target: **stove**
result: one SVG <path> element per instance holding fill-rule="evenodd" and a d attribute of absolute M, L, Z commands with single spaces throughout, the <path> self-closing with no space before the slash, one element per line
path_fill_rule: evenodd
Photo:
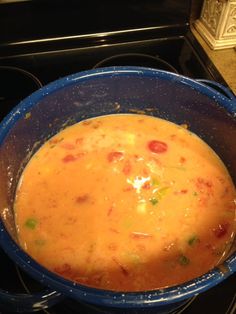
<path fill-rule="evenodd" d="M 9 111 L 24 98 L 45 84 L 62 77 L 76 72 L 105 66 L 124 65 L 143 66 L 165 70 L 181 74 L 196 79 L 202 79 L 213 80 L 225 85 L 225 81 L 209 59 L 191 32 L 189 23 L 191 7 L 191 1 L 177 1 L 171 0 L 149 1 L 128 0 L 124 3 L 116 1 L 65 1 L 59 0 L 56 4 L 46 0 L 40 1 L 6 1 L 0 5 L 0 75 L 1 79 L 0 100 L 0 119 L 2 120 Z M 201 313 L 230 314 L 236 313 L 236 290 L 235 285 L 236 275 L 233 275 L 224 282 L 204 293 L 192 299 L 184 306 L 172 313 L 194 314 Z M 1 288 L 15 293 L 28 293 L 40 291 L 44 288 L 17 267 L 0 248 L 0 268 Z M 108 311 L 84 304 L 79 304 L 66 299 L 57 305 L 37 313 L 63 314 L 70 313 L 110 313 Z M 9 313 L 2 310 L 0 305 L 0 313 Z"/>

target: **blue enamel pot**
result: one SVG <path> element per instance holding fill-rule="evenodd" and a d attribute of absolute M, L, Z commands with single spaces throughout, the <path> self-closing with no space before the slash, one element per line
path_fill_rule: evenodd
<path fill-rule="evenodd" d="M 93 305 L 106 309 L 110 313 L 169 313 L 196 295 L 214 287 L 236 271 L 236 243 L 234 243 L 229 254 L 222 264 L 200 277 L 180 285 L 159 290 L 138 292 L 116 292 L 101 290 L 84 286 L 65 279 L 49 271 L 40 265 L 23 251 L 18 244 L 14 218 L 13 205 L 16 186 L 22 171 L 28 160 L 41 144 L 64 127 L 68 126 L 86 118 L 109 114 L 139 112 L 163 118 L 178 124 L 186 123 L 190 126 L 190 130 L 197 134 L 211 146 L 221 158 L 227 167 L 235 184 L 236 175 L 236 99 L 228 89 L 217 83 L 211 82 L 202 82 L 171 73 L 152 69 L 136 67 L 108 67 L 74 74 L 56 81 L 40 89 L 25 99 L 9 113 L 0 126 L 0 211 L 1 215 L 0 224 L 0 245 L 15 263 L 31 276 L 47 287 L 45 292 L 37 295 L 27 296 L 15 296 L 0 290 L 0 304 L 15 311 L 24 312 L 49 306 L 60 301 L 63 296 L 71 298 L 75 302 L 81 302 Z"/>

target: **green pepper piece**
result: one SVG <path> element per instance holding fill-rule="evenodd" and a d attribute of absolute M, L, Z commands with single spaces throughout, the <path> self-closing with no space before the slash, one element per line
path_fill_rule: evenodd
<path fill-rule="evenodd" d="M 148 200 L 152 203 L 153 207 L 154 206 L 158 203 L 158 199 L 154 198 L 152 198 Z"/>
<path fill-rule="evenodd" d="M 189 245 L 192 246 L 196 244 L 199 240 L 197 236 L 195 235 L 194 235 L 190 237 L 187 242 L 188 242 Z"/>
<path fill-rule="evenodd" d="M 25 225 L 27 228 L 32 229 L 32 230 L 36 228 L 38 222 L 37 221 L 35 218 L 30 218 L 26 220 Z"/>
<path fill-rule="evenodd" d="M 179 261 L 180 265 L 185 266 L 187 266 L 190 262 L 189 258 L 184 255 L 182 255 L 179 257 Z"/>

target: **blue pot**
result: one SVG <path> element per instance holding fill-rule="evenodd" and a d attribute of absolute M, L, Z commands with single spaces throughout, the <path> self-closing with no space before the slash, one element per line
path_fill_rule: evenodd
<path fill-rule="evenodd" d="M 136 67 L 111 67 L 78 73 L 58 80 L 42 88 L 24 100 L 16 107 L 10 113 L 0 125 L 0 209 L 1 213 L 0 228 L 0 244 L 9 256 L 22 268 L 34 278 L 52 290 L 46 292 L 44 307 L 61 300 L 62 296 L 67 296 L 79 302 L 84 302 L 117 312 L 125 313 L 139 312 L 167 313 L 184 303 L 192 297 L 213 287 L 224 280 L 236 271 L 236 245 L 235 242 L 228 257 L 222 264 L 200 277 L 184 284 L 160 290 L 130 293 L 115 292 L 96 289 L 73 283 L 49 271 L 37 263 L 22 250 L 18 245 L 14 221 L 13 205 L 14 195 L 18 180 L 24 167 L 29 159 L 42 143 L 63 128 L 84 119 L 100 115 L 119 113 L 141 112 L 169 120 L 178 124 L 187 123 L 192 131 L 197 134 L 211 146 L 221 158 L 227 167 L 235 183 L 236 181 L 236 98 L 227 89 L 216 83 L 211 82 L 220 92 L 200 82 L 178 75 L 163 71 Z M 35 308 L 43 294 L 39 296 L 30 296 L 31 304 L 24 300 L 18 300 L 18 312 Z M 0 303 L 12 304 L 12 309 L 15 305 L 14 295 L 9 303 L 5 293 L 0 291 Z"/>

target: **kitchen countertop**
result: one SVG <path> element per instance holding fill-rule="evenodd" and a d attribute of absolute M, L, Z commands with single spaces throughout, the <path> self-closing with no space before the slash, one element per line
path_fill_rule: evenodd
<path fill-rule="evenodd" d="M 230 48 L 219 50 L 212 50 L 193 26 L 192 27 L 192 32 L 196 38 L 203 48 L 204 50 L 211 60 L 226 82 L 231 89 L 234 93 L 236 96 L 236 51 L 234 48 Z"/>

